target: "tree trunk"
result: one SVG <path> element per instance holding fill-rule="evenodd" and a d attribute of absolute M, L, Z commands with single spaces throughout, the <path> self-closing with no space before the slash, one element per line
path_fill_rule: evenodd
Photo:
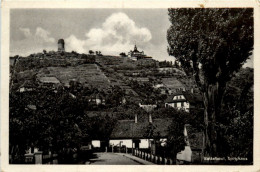
<path fill-rule="evenodd" d="M 208 84 L 204 93 L 203 92 L 204 108 L 204 113 L 205 133 L 205 156 L 209 156 L 214 157 L 218 155 L 217 148 L 218 147 L 217 143 L 217 126 L 216 119 L 219 115 L 221 110 L 221 105 L 223 96 L 225 89 L 225 84 L 218 82 L 214 84 Z"/>

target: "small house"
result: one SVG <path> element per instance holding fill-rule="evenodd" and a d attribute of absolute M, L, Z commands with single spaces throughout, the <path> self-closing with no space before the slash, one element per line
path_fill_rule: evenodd
<path fill-rule="evenodd" d="M 60 82 L 56 77 L 50 76 L 46 76 L 38 78 L 38 82 L 40 86 L 45 87 L 54 87 L 56 85 L 60 84 Z"/>
<path fill-rule="evenodd" d="M 36 88 L 36 84 L 34 83 L 32 82 L 34 81 L 28 80 L 27 80 L 19 87 L 18 92 L 23 92 L 32 91 Z"/>
<path fill-rule="evenodd" d="M 95 94 L 92 94 L 89 99 L 88 101 L 91 103 L 98 105 L 102 105 L 100 104 L 105 105 L 106 102 L 105 97 L 105 96 L 99 93 Z"/>
<path fill-rule="evenodd" d="M 157 105 L 155 104 L 143 104 L 139 103 L 139 107 L 140 107 L 146 111 L 146 112 L 150 112 L 154 110 L 156 107 L 157 109 Z"/>
<path fill-rule="evenodd" d="M 109 142 L 110 146 L 117 146 L 115 145 L 125 146 L 126 148 L 151 149 L 154 147 L 153 142 L 154 139 L 158 139 L 164 141 L 166 140 L 168 133 L 168 128 L 170 125 L 172 120 L 167 118 L 163 119 L 152 119 L 151 115 L 150 114 L 147 121 L 147 117 L 145 120 L 138 120 L 138 116 L 136 114 L 134 120 L 119 120 L 115 126 L 110 136 L 110 138 Z"/>
<path fill-rule="evenodd" d="M 182 109 L 186 111 L 186 112 L 190 112 L 190 110 L 195 108 L 200 109 L 204 106 L 203 105 L 202 97 L 200 94 L 183 91 L 182 92 L 178 92 L 173 94 L 169 96 L 168 97 L 165 102 L 165 107 L 172 107 L 178 109 Z"/>

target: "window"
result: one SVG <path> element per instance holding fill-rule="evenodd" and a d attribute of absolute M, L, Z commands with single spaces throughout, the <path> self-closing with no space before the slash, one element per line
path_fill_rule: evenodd
<path fill-rule="evenodd" d="M 177 107 L 177 103 L 174 103 L 174 107 Z"/>
<path fill-rule="evenodd" d="M 183 101 L 182 103 L 181 101 L 181 107 L 185 106 L 184 105 Z"/>

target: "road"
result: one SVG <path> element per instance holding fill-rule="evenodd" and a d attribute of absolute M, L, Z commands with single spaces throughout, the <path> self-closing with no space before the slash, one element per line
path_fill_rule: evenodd
<path fill-rule="evenodd" d="M 129 158 L 121 155 L 120 154 L 108 153 L 94 153 L 94 158 L 91 159 L 84 164 L 91 165 L 140 165 L 140 163 Z"/>

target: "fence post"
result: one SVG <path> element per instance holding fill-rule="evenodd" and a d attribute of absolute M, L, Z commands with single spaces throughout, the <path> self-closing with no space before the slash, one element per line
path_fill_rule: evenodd
<path fill-rule="evenodd" d="M 172 159 L 168 160 L 170 161 L 170 165 L 173 165 L 173 163 Z"/>
<path fill-rule="evenodd" d="M 58 155 L 56 154 L 51 155 L 54 157 L 53 162 L 51 163 L 55 164 L 58 164 Z"/>
<path fill-rule="evenodd" d="M 150 153 L 148 153 L 147 158 L 148 161 L 150 161 L 150 156 L 151 158 Z"/>
<path fill-rule="evenodd" d="M 28 163 L 33 163 L 33 161 L 34 157 L 33 159 L 34 155 L 32 154 L 27 154 L 23 155 L 25 156 L 25 162 Z"/>
<path fill-rule="evenodd" d="M 42 153 L 43 152 L 39 151 L 35 153 L 34 154 L 35 160 L 35 164 L 42 164 L 43 162 Z"/>
<path fill-rule="evenodd" d="M 159 164 L 163 164 L 163 160 L 162 157 L 159 157 Z"/>

